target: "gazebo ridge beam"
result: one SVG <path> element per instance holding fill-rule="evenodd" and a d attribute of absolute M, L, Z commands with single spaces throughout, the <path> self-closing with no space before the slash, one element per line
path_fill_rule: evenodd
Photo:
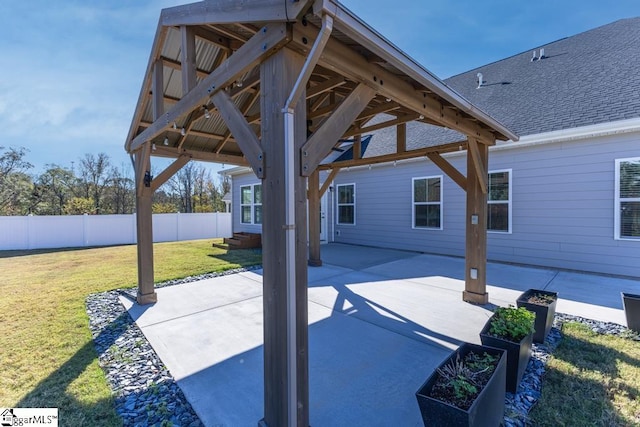
<path fill-rule="evenodd" d="M 161 17 L 161 23 L 166 26 L 245 23 L 258 22 L 290 22 L 295 21 L 306 11 L 313 2 L 309 0 L 292 1 L 272 0 L 255 0 L 247 4 L 239 4 L 238 0 L 218 0 L 214 1 L 205 1 L 163 9 Z"/>

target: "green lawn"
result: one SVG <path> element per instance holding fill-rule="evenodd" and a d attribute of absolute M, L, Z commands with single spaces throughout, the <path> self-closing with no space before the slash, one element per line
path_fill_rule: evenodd
<path fill-rule="evenodd" d="M 121 421 L 114 411 L 112 397 L 94 350 L 85 309 L 85 297 L 90 294 L 119 288 L 136 286 L 137 281 L 136 246 L 119 246 L 104 248 L 50 251 L 5 251 L 0 253 L 0 365 L 0 407 L 59 407 L 61 425 L 77 426 L 120 425 Z M 212 240 L 154 244 L 155 278 L 156 282 L 261 263 L 261 253 L 254 250 L 228 251 L 211 247 Z"/>
<path fill-rule="evenodd" d="M 562 341 L 547 364 L 542 391 L 542 396 L 530 414 L 536 426 L 640 426 L 640 342 L 631 339 L 597 334 L 584 325 L 576 323 L 564 324 Z"/>

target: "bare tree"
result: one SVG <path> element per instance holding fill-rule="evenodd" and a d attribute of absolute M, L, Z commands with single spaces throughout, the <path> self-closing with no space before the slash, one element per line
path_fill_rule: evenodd
<path fill-rule="evenodd" d="M 96 213 L 102 213 L 103 195 L 111 180 L 111 167 L 108 155 L 104 153 L 100 153 L 96 156 L 90 153 L 80 159 L 80 167 L 79 174 L 81 196 L 87 199 L 93 199 L 95 206 Z"/>

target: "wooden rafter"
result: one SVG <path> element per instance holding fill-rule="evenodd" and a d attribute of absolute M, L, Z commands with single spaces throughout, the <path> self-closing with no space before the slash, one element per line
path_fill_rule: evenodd
<path fill-rule="evenodd" d="M 179 150 L 174 147 L 157 146 L 157 147 L 153 154 L 157 157 L 176 158 L 182 155 L 186 155 L 193 160 L 229 164 L 240 166 L 248 166 L 248 163 L 245 157 L 240 154 L 239 155 L 219 154 L 207 152 L 185 149 Z"/>
<path fill-rule="evenodd" d="M 397 125 L 396 130 L 396 151 L 399 153 L 406 151 L 406 135 L 407 137 L 406 123 L 402 123 Z"/>
<path fill-rule="evenodd" d="M 159 119 L 141 133 L 134 138 L 129 147 L 129 151 L 135 151 L 146 141 L 156 137 L 166 129 L 174 122 L 205 103 L 214 94 L 230 84 L 239 75 L 251 68 L 278 49 L 290 39 L 290 35 L 285 24 L 274 24 L 263 27 L 265 30 L 258 33 L 225 61 L 226 66 L 220 66 L 204 79 Z M 264 50 L 264 46 L 271 47 Z"/>
<path fill-rule="evenodd" d="M 365 166 L 371 164 L 378 164 L 420 157 L 424 157 L 431 152 L 438 152 L 440 153 L 458 151 L 466 147 L 466 141 L 461 141 L 442 145 L 412 150 L 409 150 L 402 153 L 395 153 L 384 155 L 365 158 L 358 160 L 347 160 L 318 166 L 319 168 L 325 170 L 337 168 L 342 168 L 360 166 Z"/>
<path fill-rule="evenodd" d="M 181 68 L 182 90 L 183 97 L 195 87 L 197 81 L 196 72 L 196 61 L 195 38 L 193 27 L 187 26 L 180 26 L 181 38 Z"/>
<path fill-rule="evenodd" d="M 301 151 L 303 160 L 301 163 L 301 172 L 303 176 L 307 176 L 313 172 L 334 145 L 335 145 L 342 134 L 375 95 L 375 91 L 364 84 L 360 84 L 354 90 L 336 109 L 332 115 L 327 119 L 317 131 L 315 131 L 303 146 Z"/>
<path fill-rule="evenodd" d="M 412 121 L 419 119 L 420 115 L 416 113 L 406 114 L 407 115 L 400 116 L 394 119 L 379 123 L 363 128 L 361 128 L 356 125 L 353 126 L 344 133 L 342 137 L 347 138 L 359 134 L 365 134 L 373 132 L 377 130 L 406 123 Z"/>
<path fill-rule="evenodd" d="M 369 63 L 366 58 L 336 39 L 331 38 L 327 43 L 319 62 L 323 66 L 338 71 L 347 78 L 354 81 L 361 82 L 375 89 L 377 93 L 396 102 L 416 113 L 437 121 L 440 125 L 480 139 L 489 144 L 495 144 L 495 136 L 488 130 L 483 128 L 473 120 L 464 116 L 456 110 L 448 109 L 445 104 L 436 100 L 417 90 L 409 83 L 378 65 Z M 310 26 L 295 26 L 292 43 L 297 45 L 303 36 L 312 41 L 315 37 L 316 29 Z"/>

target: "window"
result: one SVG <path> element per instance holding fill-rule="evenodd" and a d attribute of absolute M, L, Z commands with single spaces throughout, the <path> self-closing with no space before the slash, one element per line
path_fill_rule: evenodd
<path fill-rule="evenodd" d="M 511 233 L 511 178 L 511 170 L 502 170 L 489 173 L 489 178 L 487 223 L 487 231 Z"/>
<path fill-rule="evenodd" d="M 241 224 L 262 224 L 262 189 L 261 184 L 253 184 L 255 185 L 240 186 L 241 200 L 240 204 L 241 210 L 240 214 L 241 216 Z"/>
<path fill-rule="evenodd" d="M 640 157 L 637 158 L 619 159 L 615 161 L 616 165 L 615 218 L 615 239 L 640 239 Z"/>
<path fill-rule="evenodd" d="M 355 225 L 355 184 L 342 184 L 337 186 L 337 212 L 338 210 L 337 223 L 340 225 Z"/>
<path fill-rule="evenodd" d="M 425 228 L 442 229 L 442 176 L 435 176 L 435 177 L 413 178 L 413 228 Z"/>

